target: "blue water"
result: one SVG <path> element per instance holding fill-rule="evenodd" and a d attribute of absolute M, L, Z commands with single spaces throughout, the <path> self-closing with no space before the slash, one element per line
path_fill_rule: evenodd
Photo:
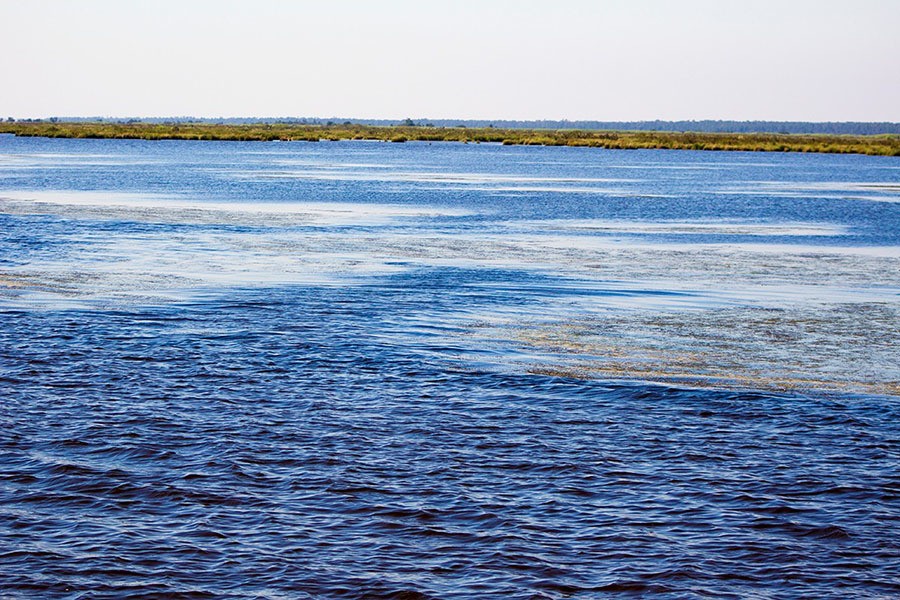
<path fill-rule="evenodd" d="M 646 151 L 408 143 L 240 143 L 22 139 L 0 138 L 0 597 L 204 597 L 583 598 L 651 595 L 666 598 L 888 598 L 900 595 L 900 330 L 900 161 L 893 157 Z"/>

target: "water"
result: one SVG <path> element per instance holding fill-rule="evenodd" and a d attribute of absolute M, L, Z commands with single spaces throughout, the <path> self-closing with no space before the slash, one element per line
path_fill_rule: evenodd
<path fill-rule="evenodd" d="M 137 594 L 200 597 L 560 598 L 605 596 L 891 598 L 900 594 L 900 408 L 900 161 L 884 157 L 635 151 L 449 144 L 163 142 L 0 138 L 0 588 L 7 597 L 103 598 Z"/>

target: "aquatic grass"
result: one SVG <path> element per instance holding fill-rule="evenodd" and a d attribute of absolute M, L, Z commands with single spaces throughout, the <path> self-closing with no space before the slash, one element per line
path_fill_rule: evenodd
<path fill-rule="evenodd" d="M 151 140 L 176 139 L 218 141 L 304 141 L 308 142 L 350 140 L 500 143 L 504 145 L 526 145 L 587 147 L 609 149 L 661 149 L 711 151 L 802 152 L 900 156 L 900 135 L 845 135 L 758 133 L 719 133 L 640 131 L 546 130 L 421 126 L 415 125 L 381 126 L 351 124 L 311 125 L 293 123 L 231 124 L 197 123 L 69 122 L 34 121 L 30 122 L 0 122 L 0 132 L 23 136 L 62 138 L 140 139 Z"/>
<path fill-rule="evenodd" d="M 872 302 L 851 304 L 834 303 L 815 307 L 765 308 L 755 307 L 723 308 L 662 314 L 626 314 L 579 318 L 566 321 L 516 326 L 509 336 L 546 354 L 527 368 L 531 373 L 587 379 L 614 379 L 706 387 L 779 391 L 811 390 L 886 395 L 900 395 L 897 364 L 900 335 L 898 306 Z M 827 353 L 809 351 L 825 340 L 829 340 Z"/>

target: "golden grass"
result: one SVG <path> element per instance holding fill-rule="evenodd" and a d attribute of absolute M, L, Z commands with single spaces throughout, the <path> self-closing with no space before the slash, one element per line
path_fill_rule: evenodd
<path fill-rule="evenodd" d="M 508 145 L 530 145 L 592 147 L 610 149 L 670 149 L 744 151 L 842 153 L 893 156 L 900 156 L 900 135 L 842 135 L 757 133 L 753 134 L 629 131 L 555 130 L 401 126 L 265 124 L 230 125 L 206 123 L 176 123 L 170 124 L 87 122 L 43 122 L 0 122 L 0 132 L 23 136 L 75 138 L 265 141 L 375 140 L 396 142 L 417 141 L 493 142 Z"/>

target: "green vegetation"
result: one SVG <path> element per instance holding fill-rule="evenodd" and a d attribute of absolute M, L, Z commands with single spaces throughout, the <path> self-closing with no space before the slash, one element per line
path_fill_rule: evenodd
<path fill-rule="evenodd" d="M 420 125 L 379 126 L 349 124 L 311 125 L 294 123 L 240 124 L 188 123 L 34 122 L 0 122 L 0 132 L 24 136 L 79 138 L 140 139 L 154 140 L 167 139 L 256 141 L 380 140 L 397 142 L 416 141 L 494 142 L 509 145 L 579 146 L 612 149 L 673 149 L 843 153 L 900 156 L 900 135 L 843 135 L 748 133 L 708 133 L 690 132 L 517 129 L 418 126 Z"/>

